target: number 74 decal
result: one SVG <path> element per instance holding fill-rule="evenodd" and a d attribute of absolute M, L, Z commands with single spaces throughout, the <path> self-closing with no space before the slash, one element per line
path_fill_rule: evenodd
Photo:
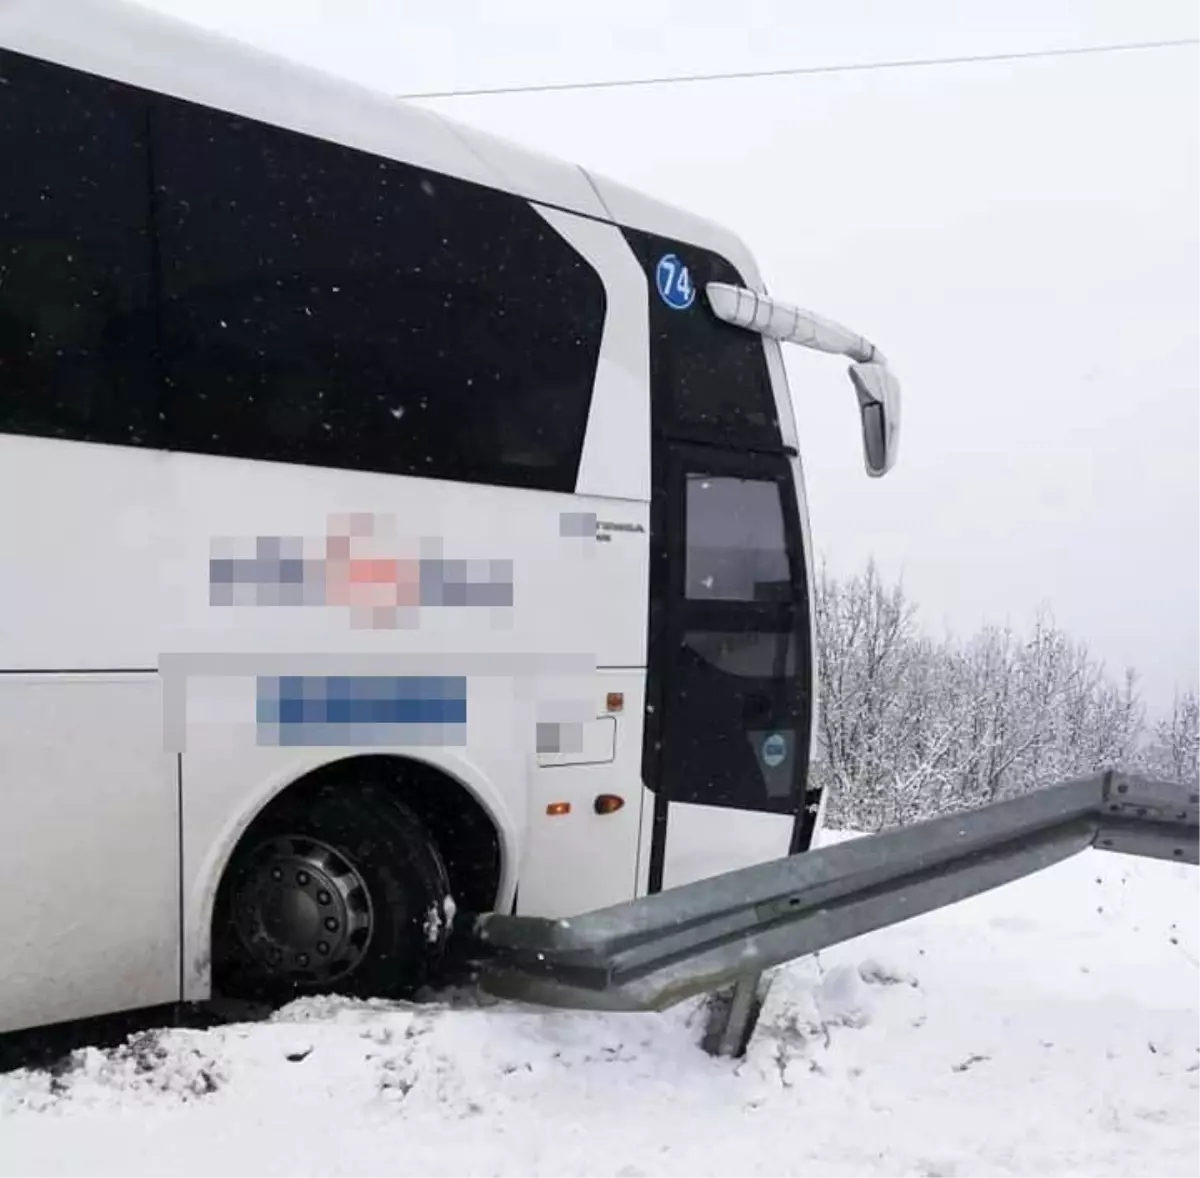
<path fill-rule="evenodd" d="M 689 269 L 676 254 L 670 253 L 660 258 L 656 266 L 655 277 L 657 290 L 663 301 L 673 310 L 685 310 L 691 307 L 695 298 L 695 291 Z"/>

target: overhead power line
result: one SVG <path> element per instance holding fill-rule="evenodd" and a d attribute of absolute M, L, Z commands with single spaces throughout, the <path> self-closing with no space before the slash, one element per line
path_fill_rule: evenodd
<path fill-rule="evenodd" d="M 599 80 L 412 93 L 397 95 L 403 101 L 550 92 L 611 89 L 798 76 L 940 66 L 1156 50 L 1200 44 L 1200 38 L 1181 38 L 1170 40 L 933 58 L 880 61 L 717 73 L 630 79 Z"/>

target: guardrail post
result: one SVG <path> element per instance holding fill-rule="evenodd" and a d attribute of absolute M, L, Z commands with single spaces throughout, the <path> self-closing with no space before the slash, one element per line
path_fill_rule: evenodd
<path fill-rule="evenodd" d="M 717 1022 L 710 1030 L 711 1053 L 718 1056 L 731 1058 L 740 1055 L 746 1046 L 758 1008 L 758 988 L 762 976 L 761 972 L 742 975 L 736 980 L 729 1005 L 718 1007 Z"/>

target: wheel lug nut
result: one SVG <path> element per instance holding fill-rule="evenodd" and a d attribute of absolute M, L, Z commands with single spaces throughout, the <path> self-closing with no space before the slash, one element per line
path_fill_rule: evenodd
<path fill-rule="evenodd" d="M 271 876 L 274 881 L 281 881 L 283 878 L 283 873 L 282 868 L 276 867 L 271 870 Z"/>
<path fill-rule="evenodd" d="M 309 965 L 309 956 L 305 953 L 300 953 L 297 958 L 299 965 L 303 967 Z"/>
<path fill-rule="evenodd" d="M 329 917 L 324 919 L 324 925 L 327 930 L 332 932 L 337 930 L 338 926 L 338 922 L 334 917 Z"/>
<path fill-rule="evenodd" d="M 323 889 L 317 892 L 317 896 L 318 902 L 322 905 L 328 905 L 331 901 L 331 896 L 329 892 Z"/>
<path fill-rule="evenodd" d="M 304 870 L 297 872 L 296 879 L 297 884 L 301 886 L 306 886 L 310 881 L 310 875 Z"/>
<path fill-rule="evenodd" d="M 329 952 L 329 942 L 321 941 L 317 943 L 317 951 L 322 955 L 327 955 Z"/>

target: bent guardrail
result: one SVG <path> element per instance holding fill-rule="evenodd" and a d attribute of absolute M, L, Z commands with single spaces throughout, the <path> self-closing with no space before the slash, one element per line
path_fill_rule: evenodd
<path fill-rule="evenodd" d="M 1200 862 L 1200 801 L 1195 790 L 1139 776 L 1111 772 L 1068 782 L 999 803 L 751 867 L 566 920 L 488 914 L 477 919 L 476 935 L 490 951 L 479 978 L 482 988 L 496 995 L 547 1005 L 589 1009 L 658 1010 L 834 944 L 956 902 L 1036 872 L 1090 848 L 1192 864 Z"/>

